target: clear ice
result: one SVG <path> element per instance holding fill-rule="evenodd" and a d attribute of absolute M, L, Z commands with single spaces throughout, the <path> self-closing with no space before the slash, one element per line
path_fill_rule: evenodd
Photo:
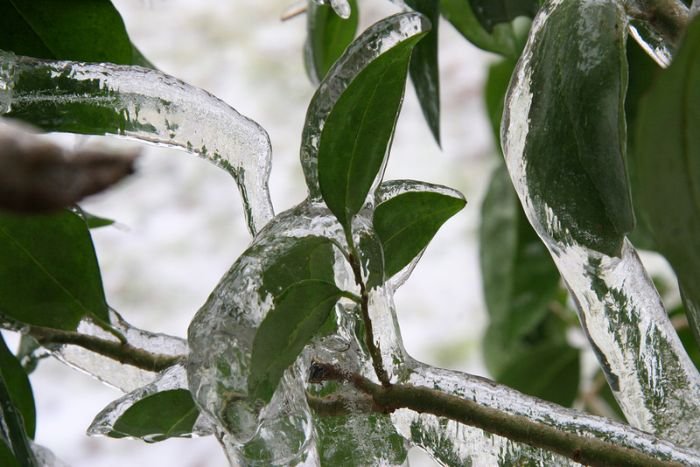
<path fill-rule="evenodd" d="M 348 0 L 310 0 L 315 3 L 321 5 L 325 5 L 329 4 L 338 16 L 344 19 L 348 19 L 351 14 L 351 7 Z"/>
<path fill-rule="evenodd" d="M 529 220 L 548 248 L 578 307 L 580 321 L 612 389 L 629 422 L 635 427 L 658 435 L 679 445 L 700 448 L 700 376 L 682 346 L 654 287 L 631 244 L 624 240 L 620 257 L 610 256 L 581 245 L 561 223 L 560 218 L 564 213 L 557 212 L 530 193 L 531 182 L 527 171 L 529 155 L 527 149 L 531 107 L 537 99 L 545 99 L 531 80 L 532 69 L 538 61 L 547 59 L 537 55 L 538 46 L 551 15 L 566 2 L 555 0 L 546 3 L 534 21 L 529 39 L 511 83 L 502 128 L 502 142 L 509 172 Z M 583 5 L 597 0 L 577 0 Z"/>
<path fill-rule="evenodd" d="M 653 22 L 642 19 L 643 15 L 633 15 L 630 19 L 629 30 L 630 34 L 634 39 L 660 66 L 664 68 L 670 65 L 675 49 L 678 45 L 670 42 L 666 32 L 658 27 Z M 673 14 L 686 17 L 690 14 L 687 6 L 680 0 L 673 0 L 664 4 L 662 8 L 673 9 Z M 627 0 L 628 8 L 634 10 L 645 12 L 647 8 L 655 7 L 647 0 Z M 697 8 L 697 1 L 691 8 Z M 690 13 L 692 16 L 693 12 L 691 9 Z"/>
<path fill-rule="evenodd" d="M 11 53 L 0 51 L 0 113 L 8 117 L 21 119 L 47 130 L 91 134 L 108 134 L 122 136 L 150 143 L 182 149 L 207 159 L 225 170 L 234 177 L 242 197 L 250 233 L 255 234 L 274 215 L 267 187 L 270 168 L 271 147 L 267 133 L 256 123 L 240 114 L 226 103 L 206 92 L 158 71 L 141 67 L 45 60 L 16 56 Z"/>

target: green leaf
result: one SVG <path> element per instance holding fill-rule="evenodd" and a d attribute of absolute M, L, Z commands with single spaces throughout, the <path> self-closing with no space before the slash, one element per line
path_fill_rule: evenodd
<path fill-rule="evenodd" d="M 251 371 L 248 380 L 250 396 L 269 401 L 273 394 L 284 371 L 294 362 L 305 346 L 316 334 L 328 325 L 327 321 L 335 304 L 343 293 L 335 286 L 333 266 L 336 259 L 332 243 L 325 237 L 310 236 L 292 239 L 293 243 L 282 250 L 263 272 L 261 292 L 263 301 L 269 293 L 273 298 L 273 307 L 261 324 L 254 338 L 251 360 Z"/>
<path fill-rule="evenodd" d="M 63 0 L 59 2 L 52 0 L 0 0 L 0 49 L 11 51 L 17 54 L 40 58 L 92 62 L 110 62 L 118 64 L 135 64 L 144 65 L 148 63 L 130 41 L 121 17 L 109 0 Z"/>
<path fill-rule="evenodd" d="M 563 406 L 571 406 L 578 393 L 580 366 L 579 350 L 565 345 L 548 345 L 533 349 L 527 352 L 522 352 L 515 356 L 503 370 L 499 379 L 499 383 L 515 388 L 524 393 L 550 401 Z"/>
<path fill-rule="evenodd" d="M 307 39 L 305 43 L 305 63 L 307 72 L 313 83 L 317 83 L 321 81 L 335 62 L 354 39 L 358 24 L 359 12 L 356 0 L 350 0 L 351 14 L 349 18 L 343 19 L 336 14 L 330 5 L 321 5 L 314 2 L 308 2 L 307 13 Z"/>
<path fill-rule="evenodd" d="M 33 439 L 35 434 L 36 426 L 36 414 L 32 388 L 26 373 L 18 360 L 8 348 L 1 334 L 0 335 L 0 368 L 9 392 L 10 398 L 13 404 L 17 409 L 22 417 L 25 429 L 28 436 Z"/>
<path fill-rule="evenodd" d="M 700 18 L 696 18 L 690 23 L 685 37 L 670 67 L 661 73 L 645 97 L 641 100 L 636 131 L 636 141 L 637 175 L 639 183 L 638 197 L 642 211 L 659 251 L 666 257 L 677 275 L 684 296 L 689 320 L 698 335 L 700 330 L 700 134 L 697 130 L 700 126 Z"/>
<path fill-rule="evenodd" d="M 410 61 L 409 74 L 415 88 L 422 111 L 435 140 L 440 146 L 440 93 L 438 59 L 438 32 L 440 11 L 439 10 L 439 2 L 435 0 L 407 0 L 406 4 L 414 10 L 426 16 L 431 22 L 431 29 L 426 35 L 415 47 Z"/>
<path fill-rule="evenodd" d="M 21 216 L 0 213 L 0 314 L 21 323 L 65 330 L 75 330 L 82 318 L 89 317 L 103 323 L 109 323 L 108 309 L 103 290 L 99 268 L 86 222 L 73 212 L 64 211 L 53 215 Z"/>
<path fill-rule="evenodd" d="M 116 222 L 112 219 L 104 218 L 84 211 L 83 210 L 81 214 L 84 219 L 89 229 L 95 229 L 112 225 Z"/>
<path fill-rule="evenodd" d="M 596 1 L 569 0 L 553 6 L 530 42 L 531 48 L 517 73 L 529 77 L 531 100 L 528 114 L 529 122 L 523 157 L 526 161 L 525 174 L 537 217 L 545 224 L 552 224 L 551 217 L 556 217 L 556 226 L 549 233 L 556 241 L 577 243 L 610 256 L 619 256 L 625 234 L 632 231 L 635 223 L 624 158 L 626 135 L 624 108 L 627 79 L 627 69 L 625 45 L 627 20 L 621 5 L 615 0 Z"/>
<path fill-rule="evenodd" d="M 189 391 L 185 389 L 176 389 L 159 392 L 151 395 L 140 400 L 126 410 L 114 424 L 113 431 L 108 434 L 110 437 L 119 438 L 127 436 L 144 439 L 149 442 L 156 442 L 175 437 L 190 437 L 199 414 L 198 410 Z"/>
<path fill-rule="evenodd" d="M 558 298 L 560 275 L 548 251 L 529 223 L 519 203 L 506 169 L 502 163 L 494 173 L 482 206 L 482 220 L 479 234 L 480 244 L 480 259 L 485 299 L 492 325 L 503 328 L 502 333 L 507 340 L 517 340 L 531 332 L 549 312 L 547 306 Z"/>
<path fill-rule="evenodd" d="M 7 467 L 21 467 L 10 447 L 4 439 L 0 438 L 0 465 Z"/>
<path fill-rule="evenodd" d="M 343 226 L 348 230 L 352 218 L 361 208 L 385 161 L 387 155 L 403 96 L 408 65 L 413 47 L 424 34 L 417 34 L 399 43 L 373 61 L 356 76 L 339 98 L 326 120 L 321 134 L 318 155 L 318 171 L 321 194 L 327 205 Z"/>
<path fill-rule="evenodd" d="M 484 92 L 485 103 L 487 112 L 494 134 L 494 140 L 500 150 L 500 129 L 506 94 L 516 63 L 514 59 L 504 59 L 490 64 Z"/>
<path fill-rule="evenodd" d="M 430 241 L 444 223 L 465 206 L 466 202 L 463 197 L 456 197 L 454 192 L 449 192 L 445 188 L 426 184 L 418 188 L 426 191 L 407 191 L 390 198 L 375 207 L 373 222 L 374 228 L 381 242 L 384 253 L 385 269 L 385 276 L 389 278 L 400 271 L 425 249 Z M 397 180 L 394 184 L 405 183 Z"/>
<path fill-rule="evenodd" d="M 263 320 L 254 338 L 251 360 L 251 372 L 248 380 L 249 394 L 253 397 L 269 402 L 284 372 L 297 358 L 305 346 L 323 325 L 342 293 L 334 284 L 318 280 L 303 280 L 290 286 L 274 299 L 274 307 Z"/>
<path fill-rule="evenodd" d="M 629 80 L 625 104 L 625 111 L 627 128 L 632 129 L 636 128 L 641 100 L 647 93 L 661 69 L 659 65 L 633 40 L 627 40 L 627 57 L 629 68 Z M 643 203 L 639 199 L 641 188 L 637 166 L 637 156 L 635 136 L 635 131 L 628 131 L 626 158 L 630 181 L 632 196 L 637 223 L 634 231 L 627 236 L 636 248 L 657 251 L 650 228 L 647 224 L 646 216 L 643 211 Z"/>
<path fill-rule="evenodd" d="M 496 53 L 513 59 L 517 58 L 525 43 L 529 24 L 519 20 L 515 22 L 499 24 L 494 27 L 492 32 L 488 32 L 481 24 L 477 18 L 468 0 L 440 0 L 441 15 L 452 24 L 455 29 L 474 45 L 484 50 Z"/>
<path fill-rule="evenodd" d="M 496 24 L 510 22 L 516 18 L 522 16 L 533 18 L 539 9 L 539 0 L 468 0 L 480 23 L 488 32 L 492 32 Z"/>
<path fill-rule="evenodd" d="M 4 429 L 0 431 L 0 436 L 7 435 L 7 439 L 2 441 L 8 441 L 17 463 L 22 467 L 40 467 L 31 448 L 31 443 L 26 432 L 22 416 L 13 402 L 11 393 L 6 383 L 7 379 L 2 368 L 0 368 L 0 418 L 4 424 Z M 7 455 L 7 453 L 1 454 L 0 455 Z"/>

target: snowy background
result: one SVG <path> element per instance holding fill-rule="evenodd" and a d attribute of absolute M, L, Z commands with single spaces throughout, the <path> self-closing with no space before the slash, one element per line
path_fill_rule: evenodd
<path fill-rule="evenodd" d="M 480 203 L 496 157 L 481 94 L 488 63 L 495 58 L 471 46 L 445 22 L 440 25 L 440 71 L 442 91 L 442 151 L 435 143 L 425 123 L 410 84 L 398 126 L 386 178 L 413 178 L 454 187 L 465 194 L 469 204 L 437 234 L 409 281 L 396 294 L 397 311 L 406 348 L 414 357 L 435 365 L 484 374 L 479 345 L 486 322 L 478 266 L 477 234 Z M 224 172 L 184 152 L 145 146 L 136 175 L 117 187 L 83 205 L 89 212 L 118 220 L 118 225 L 93 232 L 109 303 L 136 327 L 185 337 L 188 322 L 221 277 L 250 241 L 244 224 L 239 197 L 233 180 Z M 259 123 L 269 132 L 273 147 L 273 166 L 270 184 L 276 213 L 291 208 L 306 196 L 298 153 L 306 107 L 314 91 L 304 72 L 302 54 L 305 32 L 304 16 L 281 22 L 280 17 L 293 0 L 112 0 L 122 14 L 132 40 L 159 69 L 209 91 Z M 38 412 L 37 442 L 51 448 L 59 458 L 76 467 L 141 466 L 226 467 L 223 453 L 213 438 L 172 440 L 150 445 L 135 441 L 85 437 L 84 432 L 96 413 L 121 394 L 52 360 L 42 362 L 32 376 Z M 397 10 L 386 0 L 361 0 L 362 28 Z M 124 140 L 64 136 L 64 144 L 106 144 L 122 147 L 133 144 Z M 425 465 L 424 455 L 411 453 L 413 465 Z"/>

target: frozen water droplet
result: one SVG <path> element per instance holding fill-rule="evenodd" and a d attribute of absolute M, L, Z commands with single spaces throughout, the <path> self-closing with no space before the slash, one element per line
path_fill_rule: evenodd
<path fill-rule="evenodd" d="M 16 117 L 53 131 L 118 135 L 150 143 L 182 149 L 207 159 L 229 172 L 234 178 L 240 190 L 250 231 L 254 234 L 272 217 L 273 211 L 267 186 L 270 167 L 271 147 L 267 133 L 256 123 L 240 114 L 226 103 L 206 92 L 155 70 L 132 66 L 41 60 L 0 52 L 0 108 L 8 117 Z"/>
<path fill-rule="evenodd" d="M 684 350 L 669 320 L 658 295 L 631 245 L 624 239 L 619 257 L 611 257 L 580 244 L 563 224 L 567 212 L 558 212 L 541 199 L 530 194 L 541 181 L 532 180 L 527 168 L 534 156 L 528 152 L 527 142 L 534 103 L 548 98 L 540 83 L 532 83 L 533 69 L 546 58 L 537 54 L 549 17 L 562 5 L 570 6 L 569 2 L 551 1 L 543 8 L 534 21 L 529 40 L 514 74 L 509 93 L 503 122 L 502 139 L 508 169 L 527 216 L 551 253 L 578 306 L 581 322 L 621 407 L 632 425 L 643 430 L 653 432 L 680 445 L 700 447 L 700 376 Z"/>

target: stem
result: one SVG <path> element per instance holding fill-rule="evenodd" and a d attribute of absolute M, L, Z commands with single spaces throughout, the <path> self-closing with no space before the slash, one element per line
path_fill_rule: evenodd
<path fill-rule="evenodd" d="M 361 266 L 358 253 L 353 241 L 351 233 L 346 230 L 346 237 L 350 252 L 348 257 L 354 276 L 356 283 L 360 288 L 361 292 L 360 297 L 360 304 L 361 316 L 365 326 L 365 343 L 371 358 L 376 375 L 383 386 L 387 387 L 391 385 L 388 375 L 383 366 L 380 347 L 375 341 L 372 323 L 369 314 L 369 297 L 367 289 L 361 273 Z"/>
<path fill-rule="evenodd" d="M 649 25 L 675 48 L 679 45 L 687 27 L 689 20 L 689 9 L 679 0 L 636 0 L 628 10 L 628 14 L 633 17 L 640 19 L 649 23 Z"/>
<path fill-rule="evenodd" d="M 173 365 L 179 361 L 181 357 L 168 355 L 151 353 L 127 343 L 115 342 L 71 331 L 65 331 L 42 327 L 32 326 L 28 333 L 42 345 L 57 344 L 68 344 L 75 345 L 117 361 L 123 364 L 127 364 L 148 371 L 159 372 Z"/>
<path fill-rule="evenodd" d="M 447 418 L 518 442 L 557 453 L 584 465 L 599 466 L 680 466 L 681 462 L 673 460 L 663 460 L 644 451 L 626 446 L 618 440 L 609 440 L 604 437 L 596 438 L 562 430 L 557 427 L 534 421 L 524 416 L 511 414 L 429 388 L 399 384 L 388 386 L 381 386 L 358 374 L 348 373 L 336 366 L 315 362 L 312 366 L 310 379 L 312 383 L 331 380 L 349 383 L 361 392 L 372 398 L 372 412 L 391 413 L 400 409 L 409 409 L 419 413 L 425 413 Z M 332 408 L 343 404 L 335 400 L 327 402 Z M 638 436 L 645 436 L 640 431 L 629 428 L 630 432 Z M 314 408 L 318 405 L 325 410 L 326 404 L 318 404 L 316 400 L 311 404 Z"/>

